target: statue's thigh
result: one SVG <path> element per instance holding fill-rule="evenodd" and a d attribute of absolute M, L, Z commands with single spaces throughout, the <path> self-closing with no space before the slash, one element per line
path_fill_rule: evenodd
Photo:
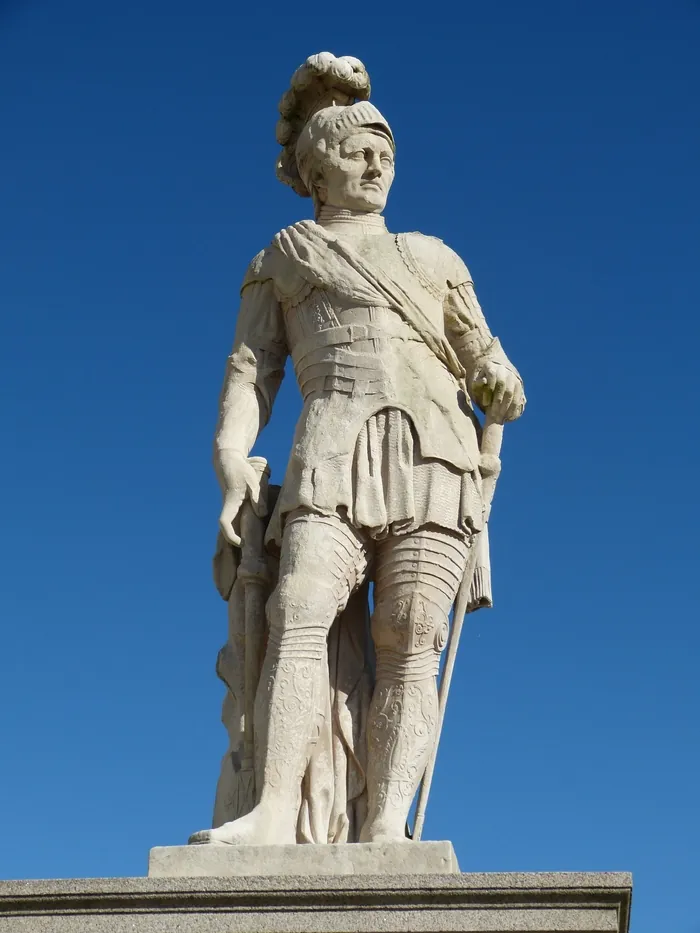
<path fill-rule="evenodd" d="M 285 526 L 281 550 L 278 583 L 268 606 L 268 614 L 271 624 L 277 622 L 287 628 L 308 626 L 310 622 L 328 628 L 336 616 L 345 606 L 350 595 L 364 579 L 367 569 L 367 542 L 361 534 L 339 516 L 324 516 L 304 511 L 292 514 Z"/>
<path fill-rule="evenodd" d="M 372 635 L 378 652 L 385 650 L 408 656 L 435 653 L 435 665 L 448 635 L 448 617 L 467 564 L 468 542 L 464 537 L 430 527 L 425 527 L 405 535 L 393 536 L 377 544 L 375 571 L 374 608 L 372 619 Z"/>

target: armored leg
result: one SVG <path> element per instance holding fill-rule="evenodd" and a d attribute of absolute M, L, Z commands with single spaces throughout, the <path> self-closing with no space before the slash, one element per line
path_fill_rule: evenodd
<path fill-rule="evenodd" d="M 448 617 L 467 563 L 468 543 L 460 536 L 427 526 L 411 534 L 393 537 L 377 545 L 372 631 L 377 657 L 377 678 L 369 717 L 368 816 L 361 834 L 361 841 L 380 841 L 405 838 L 405 824 L 412 801 L 424 772 L 435 737 L 438 713 L 436 678 L 441 651 L 446 643 L 449 629 Z"/>
<path fill-rule="evenodd" d="M 267 605 L 269 639 L 255 703 L 256 782 L 258 804 L 249 814 L 212 830 L 197 834 L 189 841 L 237 844 L 294 843 L 302 780 L 318 730 L 327 638 L 332 623 L 364 576 L 367 563 L 365 545 L 360 535 L 339 518 L 300 512 L 289 518 L 284 531 L 278 584 Z"/>

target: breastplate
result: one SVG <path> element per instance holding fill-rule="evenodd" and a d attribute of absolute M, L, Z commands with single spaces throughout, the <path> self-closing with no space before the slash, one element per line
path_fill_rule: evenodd
<path fill-rule="evenodd" d="M 395 374 L 405 342 L 420 339 L 395 311 L 387 307 L 357 307 L 344 305 L 340 297 L 315 288 L 294 304 L 288 302 L 284 308 L 287 337 L 298 383 L 305 401 L 311 394 L 334 391 L 352 394 L 393 396 Z"/>

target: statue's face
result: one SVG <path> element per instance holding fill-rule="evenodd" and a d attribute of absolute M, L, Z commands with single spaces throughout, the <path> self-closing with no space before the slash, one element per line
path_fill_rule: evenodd
<path fill-rule="evenodd" d="M 323 203 L 334 207 L 365 212 L 380 212 L 384 209 L 394 176 L 394 155 L 390 144 L 385 137 L 368 131 L 350 135 L 325 155 L 321 169 L 321 176 L 316 184 L 320 199 Z"/>

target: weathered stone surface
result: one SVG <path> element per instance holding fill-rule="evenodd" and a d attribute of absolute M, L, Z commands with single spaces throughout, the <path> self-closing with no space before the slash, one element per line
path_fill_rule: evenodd
<path fill-rule="evenodd" d="M 0 882 L 0 933 L 366 933 L 453 933 L 628 933 L 631 877 L 624 873 L 519 873 L 515 874 L 476 874 L 318 877 L 198 878 L 138 878 Z"/>
<path fill-rule="evenodd" d="M 407 841 L 402 843 L 368 843 L 328 845 L 244 846 L 213 845 L 197 846 L 159 847 L 150 850 L 148 877 L 255 876 L 292 875 L 296 876 L 416 874 L 447 874 L 460 871 L 452 844 L 447 841 L 413 843 Z"/>
<path fill-rule="evenodd" d="M 413 798 L 420 787 L 412 838 L 420 838 L 438 741 L 464 615 L 492 603 L 487 526 L 496 479 L 504 424 L 521 416 L 526 401 L 520 375 L 486 321 L 467 266 L 442 240 L 414 232 L 390 233 L 382 216 L 395 173 L 393 131 L 370 100 L 370 77 L 361 61 L 324 52 L 312 56 L 295 72 L 280 104 L 278 177 L 312 202 L 314 218 L 287 226 L 253 259 L 243 280 L 234 344 L 228 360 L 215 439 L 215 465 L 223 496 L 215 570 L 217 589 L 228 604 L 228 637 L 216 669 L 228 688 L 222 718 L 230 737 L 217 788 L 212 828 L 193 833 L 191 843 L 274 845 L 402 841 Z M 277 496 L 269 486 L 265 459 L 249 455 L 269 416 L 289 357 L 303 400 L 289 463 Z M 446 656 L 438 692 L 437 675 L 443 650 Z M 372 623 L 368 624 L 370 583 L 373 587 Z M 473 407 L 485 412 L 483 431 Z"/>

